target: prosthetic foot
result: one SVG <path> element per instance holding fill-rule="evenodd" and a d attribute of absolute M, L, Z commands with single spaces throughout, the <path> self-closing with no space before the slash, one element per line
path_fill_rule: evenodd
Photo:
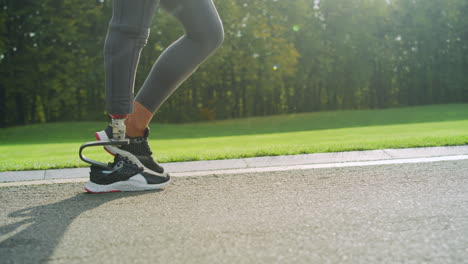
<path fill-rule="evenodd" d="M 108 165 L 113 168 L 110 170 L 104 170 L 100 167 L 91 165 L 90 178 L 89 182 L 85 186 L 85 190 L 91 193 L 100 193 L 126 191 L 141 191 L 161 189 L 168 185 L 171 179 L 169 174 L 155 174 L 145 171 L 144 168 L 138 166 L 131 161 L 126 157 L 121 156 L 120 154 L 116 154 L 114 161 Z"/>
<path fill-rule="evenodd" d="M 84 144 L 80 147 L 79 154 L 80 158 L 85 162 L 98 167 L 109 170 L 112 169 L 109 165 L 104 163 L 93 160 L 83 155 L 83 150 L 88 147 L 105 146 L 122 146 L 130 144 L 129 139 L 126 139 L 126 131 L 125 120 L 128 116 L 112 116 L 112 138 L 104 141 L 96 141 L 88 142 Z"/>

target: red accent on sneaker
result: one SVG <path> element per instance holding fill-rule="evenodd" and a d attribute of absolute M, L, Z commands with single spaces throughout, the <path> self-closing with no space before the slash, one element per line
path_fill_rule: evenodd
<path fill-rule="evenodd" d="M 93 194 L 106 193 L 110 193 L 121 192 L 118 190 L 113 190 L 106 192 L 93 192 L 88 189 L 85 187 L 83 188 L 88 192 Z"/>
<path fill-rule="evenodd" d="M 99 141 L 101 141 L 101 139 L 98 134 L 99 133 L 95 132 L 95 138 Z M 104 147 L 103 147 L 110 155 L 115 156 L 115 154 L 111 152 Z"/>

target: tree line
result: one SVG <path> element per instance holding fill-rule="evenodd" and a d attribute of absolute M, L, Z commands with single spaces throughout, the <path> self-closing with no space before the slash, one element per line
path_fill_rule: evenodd
<path fill-rule="evenodd" d="M 183 122 L 342 109 L 369 109 L 430 104 L 468 102 L 468 2 L 464 0 L 293 0 L 221 0 L 215 2 L 224 25 L 225 39 L 222 47 L 205 63 L 169 98 L 156 115 L 158 122 Z M 103 50 L 105 37 L 112 12 L 112 2 L 108 0 L 81 1 L 69 0 L 0 0 L 0 127 L 44 122 L 102 120 L 105 114 Z M 185 33 L 176 19 L 158 8 L 152 25 L 150 38 L 141 56 L 135 88 L 137 92 L 157 58 L 167 46 Z"/>

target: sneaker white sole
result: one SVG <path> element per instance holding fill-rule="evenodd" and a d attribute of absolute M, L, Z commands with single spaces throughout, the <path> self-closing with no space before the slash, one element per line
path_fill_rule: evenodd
<path fill-rule="evenodd" d="M 110 154 L 116 156 L 114 155 L 119 154 L 130 159 L 133 163 L 140 167 L 143 167 L 145 171 L 146 171 L 153 174 L 161 175 L 163 175 L 150 169 L 145 166 L 139 161 L 137 157 L 129 152 L 123 150 L 117 147 L 113 146 L 104 146 L 104 149 L 110 153 Z M 109 141 L 109 139 L 105 131 L 95 132 L 95 136 L 98 141 Z"/>
<path fill-rule="evenodd" d="M 84 188 L 87 192 L 94 193 L 103 193 L 118 192 L 141 191 L 146 191 L 155 190 L 163 188 L 169 184 L 171 179 L 166 182 L 159 184 L 148 184 L 143 176 L 139 174 L 137 174 L 126 181 L 122 181 L 106 185 L 102 185 L 91 182 L 91 181 L 87 182 Z"/>

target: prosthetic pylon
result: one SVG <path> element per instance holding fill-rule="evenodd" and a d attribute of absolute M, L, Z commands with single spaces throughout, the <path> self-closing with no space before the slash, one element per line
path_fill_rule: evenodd
<path fill-rule="evenodd" d="M 86 148 L 91 147 L 111 145 L 114 146 L 120 146 L 129 144 L 129 139 L 125 139 L 126 131 L 125 120 L 127 116 L 116 118 L 113 117 L 112 122 L 112 126 L 113 138 L 107 141 L 95 141 L 89 142 L 82 144 L 79 150 L 79 155 L 82 160 L 87 163 L 109 170 L 111 169 L 107 164 L 90 159 L 83 155 L 83 150 Z"/>

